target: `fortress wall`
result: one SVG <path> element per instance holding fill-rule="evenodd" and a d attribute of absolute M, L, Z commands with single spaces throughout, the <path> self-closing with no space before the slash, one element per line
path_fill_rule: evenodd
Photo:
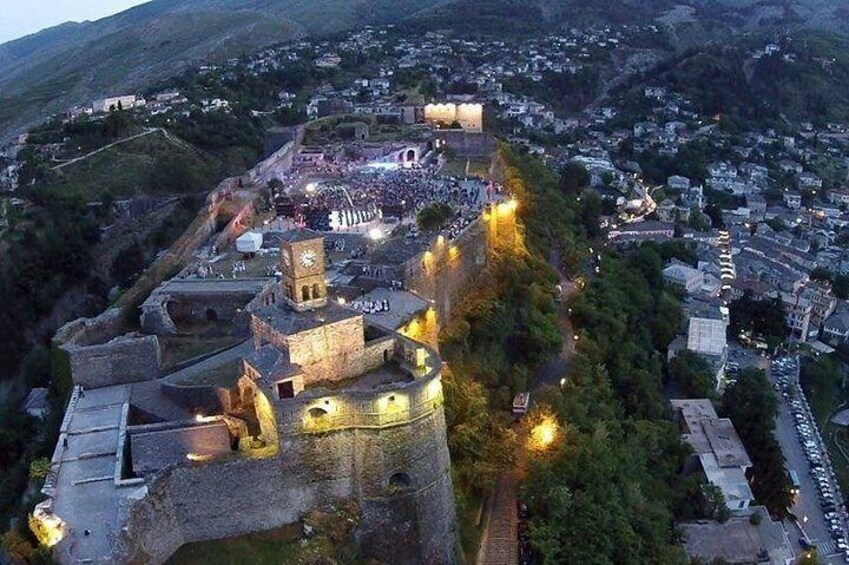
<path fill-rule="evenodd" d="M 281 438 L 279 455 L 266 459 L 243 459 L 182 465 L 166 471 L 150 487 L 150 493 L 131 507 L 127 529 L 121 539 L 126 557 L 147 555 L 153 563 L 161 563 L 182 543 L 212 539 L 270 529 L 295 522 L 310 510 L 329 507 L 335 502 L 351 498 L 359 500 L 364 514 L 358 535 L 365 555 L 396 564 L 451 563 L 455 538 L 453 497 L 442 407 L 427 416 L 408 425 L 372 430 L 354 429 L 314 435 L 285 436 Z M 411 487 L 390 488 L 390 477 L 400 470 L 409 473 Z"/>
<path fill-rule="evenodd" d="M 255 299 L 256 294 L 253 289 L 244 291 L 222 292 L 215 291 L 213 284 L 208 292 L 198 292 L 174 294 L 166 299 L 164 305 L 168 316 L 178 328 L 182 324 L 194 324 L 209 321 L 230 322 L 241 333 L 247 335 L 250 322 L 250 315 L 248 311 L 248 304 Z"/>
<path fill-rule="evenodd" d="M 439 409 L 433 416 L 417 422 L 415 426 L 392 428 L 379 433 L 362 434 L 368 448 L 358 452 L 357 456 L 366 456 L 356 462 L 362 474 L 375 480 L 362 485 L 363 501 L 363 526 L 360 531 L 360 540 L 366 556 L 386 560 L 386 556 L 393 556 L 392 562 L 425 563 L 454 563 L 452 552 L 456 536 L 453 488 L 450 473 L 450 456 L 445 442 L 433 442 L 433 438 L 445 433 L 444 413 Z M 410 478 L 409 486 L 400 486 L 391 478 L 402 473 Z M 419 544 L 403 545 L 396 542 L 405 539 L 418 540 Z"/>
<path fill-rule="evenodd" d="M 437 123 L 452 124 L 457 118 L 457 106 L 453 103 L 447 103 L 443 104 L 427 104 L 424 108 L 424 118 L 426 123 Z"/>
<path fill-rule="evenodd" d="M 440 319 L 447 319 L 451 312 L 452 304 L 468 286 L 476 275 L 484 268 L 487 258 L 487 235 L 483 225 L 479 221 L 469 227 L 463 235 L 451 243 L 444 239 L 433 244 L 429 251 L 410 260 L 405 266 L 406 287 L 433 302 Z"/>
<path fill-rule="evenodd" d="M 162 393 L 173 401 L 179 406 L 190 412 L 197 414 L 215 414 L 228 412 L 233 408 L 234 402 L 230 390 L 210 385 L 201 385 L 195 386 L 177 385 L 167 382 L 162 382 L 161 387 Z"/>
<path fill-rule="evenodd" d="M 488 134 L 457 130 L 443 130 L 434 131 L 435 138 L 440 144 L 451 148 L 458 157 L 478 157 L 489 156 L 493 154 L 498 146 L 496 140 L 492 135 Z"/>
<path fill-rule="evenodd" d="M 464 130 L 475 133 L 479 133 L 483 131 L 482 123 L 483 121 L 483 106 L 480 104 L 474 104 L 464 103 L 457 106 L 456 111 L 456 120 L 460 123 Z"/>
<path fill-rule="evenodd" d="M 157 377 L 161 361 L 161 353 L 158 340 L 155 336 L 148 336 L 132 333 L 125 333 L 128 329 L 123 320 L 121 310 L 111 308 L 96 318 L 76 320 L 65 325 L 59 330 L 54 338 L 55 343 L 68 354 L 68 360 L 74 384 L 92 388 L 149 380 Z"/>
<path fill-rule="evenodd" d="M 62 346 L 68 353 L 74 384 L 90 388 L 94 388 L 157 379 L 161 360 L 161 353 L 157 336 L 136 336 L 130 335 L 119 337 L 105 344 L 86 347 L 78 347 L 72 344 Z"/>
<path fill-rule="evenodd" d="M 375 370 L 394 354 L 395 340 L 394 336 L 385 336 L 363 344 L 364 329 L 362 317 L 353 317 L 309 331 L 288 336 L 287 340 L 291 363 L 300 365 L 309 377 L 309 382 L 328 380 L 343 380 Z M 261 322 L 255 325 L 265 325 Z"/>
<path fill-rule="evenodd" d="M 439 319 L 449 319 L 455 301 L 467 293 L 469 286 L 484 268 L 490 256 L 498 246 L 509 246 L 518 244 L 518 229 L 514 211 L 504 202 L 485 212 L 479 220 L 467 228 L 460 237 L 451 242 L 444 238 L 433 243 L 429 250 L 407 261 L 404 266 L 405 286 L 433 303 Z M 413 323 L 404 330 L 409 332 L 417 329 Z M 427 326 L 419 322 L 418 330 L 426 330 Z M 425 335 L 420 341 L 428 342 Z"/>

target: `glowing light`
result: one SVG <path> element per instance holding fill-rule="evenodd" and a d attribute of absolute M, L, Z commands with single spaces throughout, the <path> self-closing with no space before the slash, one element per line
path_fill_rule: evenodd
<path fill-rule="evenodd" d="M 552 416 L 543 416 L 540 422 L 531 429 L 529 445 L 530 449 L 537 451 L 542 451 L 548 448 L 554 441 L 557 435 L 558 427 L 557 423 Z"/>
<path fill-rule="evenodd" d="M 206 423 L 216 421 L 220 418 L 217 416 L 204 416 L 204 415 L 200 413 L 195 415 L 195 421 L 201 423 Z"/>
<path fill-rule="evenodd" d="M 186 458 L 191 461 L 206 461 L 210 460 L 212 456 L 208 454 L 187 453 Z"/>
<path fill-rule="evenodd" d="M 445 241 L 444 236 L 440 234 L 437 238 L 437 244 L 441 246 L 442 245 L 443 245 Z"/>
<path fill-rule="evenodd" d="M 376 227 L 369 230 L 368 235 L 369 238 L 375 241 L 382 239 L 384 235 L 383 231 L 379 228 Z"/>
<path fill-rule="evenodd" d="M 459 254 L 459 248 L 455 245 L 451 245 L 449 248 L 449 258 L 455 258 L 460 255 Z"/>
<path fill-rule="evenodd" d="M 29 526 L 31 530 L 41 544 L 47 547 L 52 547 L 59 543 L 65 536 L 65 526 L 63 521 L 57 516 L 48 510 L 46 505 L 49 501 L 45 501 L 36 505 L 29 519 Z"/>
<path fill-rule="evenodd" d="M 435 379 L 429 383 L 428 386 L 429 395 L 431 399 L 438 399 L 441 392 L 441 383 L 439 379 Z"/>
<path fill-rule="evenodd" d="M 393 392 L 392 394 L 386 395 L 378 399 L 378 409 L 380 413 L 397 413 L 406 410 L 409 406 L 409 401 L 407 397 Z"/>
<path fill-rule="evenodd" d="M 340 296 L 340 297 L 337 298 L 337 302 L 341 305 L 345 305 L 346 303 L 346 302 L 345 298 Z"/>
<path fill-rule="evenodd" d="M 317 189 L 317 184 L 313 182 L 309 183 L 305 186 L 305 191 L 308 193 L 314 193 Z"/>

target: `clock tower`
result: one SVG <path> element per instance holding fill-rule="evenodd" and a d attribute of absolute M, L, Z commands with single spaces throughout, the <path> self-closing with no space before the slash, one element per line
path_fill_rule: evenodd
<path fill-rule="evenodd" d="M 281 283 L 283 294 L 289 304 L 298 311 L 304 311 L 326 306 L 327 298 L 325 271 L 324 237 L 319 234 L 310 230 L 302 229 L 296 229 L 283 234 L 280 247 L 282 279 Z"/>

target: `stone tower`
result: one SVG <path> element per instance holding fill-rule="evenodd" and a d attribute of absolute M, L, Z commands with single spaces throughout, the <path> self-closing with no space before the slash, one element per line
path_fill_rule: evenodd
<path fill-rule="evenodd" d="M 317 233 L 303 228 L 285 233 L 281 242 L 281 262 L 282 278 L 281 283 L 283 295 L 289 304 L 298 311 L 304 311 L 326 306 L 327 296 L 325 274 L 325 258 L 323 237 Z"/>

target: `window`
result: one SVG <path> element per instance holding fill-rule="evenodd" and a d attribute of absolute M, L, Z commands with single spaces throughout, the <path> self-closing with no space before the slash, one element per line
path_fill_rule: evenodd
<path fill-rule="evenodd" d="M 389 480 L 389 489 L 406 489 L 410 487 L 412 482 L 409 473 L 400 472 L 392 475 Z"/>
<path fill-rule="evenodd" d="M 293 381 L 289 380 L 277 383 L 278 398 L 283 399 L 292 398 L 295 396 L 294 389 Z"/>
<path fill-rule="evenodd" d="M 310 299 L 310 290 L 308 285 L 304 285 L 302 288 L 302 300 L 305 301 L 309 301 Z"/>
<path fill-rule="evenodd" d="M 311 418 L 315 419 L 319 419 L 324 417 L 328 414 L 326 410 L 316 407 L 312 407 L 314 408 L 309 409 L 308 413 Z"/>
<path fill-rule="evenodd" d="M 320 287 L 318 283 L 314 283 L 312 289 L 312 299 L 316 299 L 321 297 Z"/>

